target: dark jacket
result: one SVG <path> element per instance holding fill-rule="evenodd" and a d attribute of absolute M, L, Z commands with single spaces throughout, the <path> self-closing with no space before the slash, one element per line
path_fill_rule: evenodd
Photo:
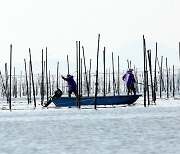
<path fill-rule="evenodd" d="M 135 82 L 134 73 L 133 75 L 132 71 L 127 71 L 125 75 L 124 73 L 124 76 L 122 78 L 125 82 L 127 87 L 131 87 Z"/>
<path fill-rule="evenodd" d="M 69 89 L 70 90 L 76 90 L 76 83 L 73 78 L 74 77 L 70 75 L 69 74 L 66 78 L 62 76 L 63 79 L 67 81 Z"/>

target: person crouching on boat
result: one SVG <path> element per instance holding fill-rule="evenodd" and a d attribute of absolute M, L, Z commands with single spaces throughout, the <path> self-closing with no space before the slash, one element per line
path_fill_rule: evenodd
<path fill-rule="evenodd" d="M 67 77 L 65 77 L 61 75 L 62 79 L 65 79 L 63 80 L 67 81 L 68 85 L 68 96 L 71 97 L 72 91 L 75 95 L 76 97 L 76 82 L 74 80 L 72 75 L 68 74 Z"/>
<path fill-rule="evenodd" d="M 132 69 L 128 69 L 128 71 L 123 75 L 122 79 L 125 81 L 127 89 L 127 94 L 128 96 L 131 91 L 132 90 L 135 96 L 136 94 L 136 90 L 134 86 L 135 81 L 136 83 L 134 75 L 132 71 L 134 70 Z"/>
<path fill-rule="evenodd" d="M 45 103 L 44 107 L 46 107 L 51 103 L 53 98 L 57 98 L 61 97 L 63 93 L 62 92 L 59 88 L 54 92 L 54 95 Z"/>

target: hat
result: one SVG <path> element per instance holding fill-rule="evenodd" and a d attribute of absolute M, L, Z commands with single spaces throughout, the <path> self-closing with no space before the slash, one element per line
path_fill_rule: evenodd
<path fill-rule="evenodd" d="M 127 72 L 132 72 L 134 70 L 130 68 L 129 68 Z"/>
<path fill-rule="evenodd" d="M 72 75 L 68 74 L 67 73 L 67 77 L 70 77 Z"/>

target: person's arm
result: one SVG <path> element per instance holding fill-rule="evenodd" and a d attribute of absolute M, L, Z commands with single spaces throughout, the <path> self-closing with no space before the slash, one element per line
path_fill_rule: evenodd
<path fill-rule="evenodd" d="M 125 79 L 126 74 L 124 74 L 122 78 L 123 82 Z"/>
<path fill-rule="evenodd" d="M 62 75 L 61 74 L 62 79 L 66 80 L 66 78 Z"/>

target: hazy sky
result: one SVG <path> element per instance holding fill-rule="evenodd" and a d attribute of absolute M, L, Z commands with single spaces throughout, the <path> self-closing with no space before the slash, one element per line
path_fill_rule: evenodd
<path fill-rule="evenodd" d="M 147 40 L 162 43 L 178 52 L 178 46 L 180 39 L 180 0 L 0 0 L 0 50 L 3 55 L 1 53 L 0 61 L 0 65 L 4 65 L 4 62 L 9 62 L 9 54 L 10 44 L 13 44 L 13 63 L 18 62 L 22 62 L 29 57 L 28 49 L 31 48 L 32 56 L 33 61 L 41 60 L 41 55 L 42 49 L 48 48 L 48 58 L 51 59 L 55 58 L 61 60 L 66 59 L 66 55 L 69 55 L 70 60 L 75 61 L 76 45 L 76 41 L 81 41 L 81 45 L 84 46 L 87 59 L 96 58 L 98 34 L 101 34 L 100 47 L 100 57 L 102 57 L 102 52 L 105 45 L 108 54 L 124 46 L 129 45 L 134 41 L 142 41 L 143 34 Z M 137 55 L 137 56 L 142 55 L 142 51 L 135 51 L 131 51 Z M 120 50 L 117 54 L 123 58 L 124 54 Z"/>

